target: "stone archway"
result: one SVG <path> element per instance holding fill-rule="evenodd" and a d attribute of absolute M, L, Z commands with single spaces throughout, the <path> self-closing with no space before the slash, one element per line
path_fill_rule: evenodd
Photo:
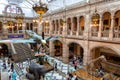
<path fill-rule="evenodd" d="M 56 41 L 53 41 L 54 49 L 54 56 L 62 56 L 63 48 L 62 42 L 58 40 L 54 40 Z"/>
<path fill-rule="evenodd" d="M 69 59 L 72 59 L 74 57 L 79 57 L 83 59 L 83 56 L 84 50 L 79 44 L 72 42 L 73 43 L 69 43 Z"/>
<path fill-rule="evenodd" d="M 102 31 L 106 31 L 110 30 L 111 24 L 111 13 L 109 12 L 105 12 L 102 17 L 103 17 L 103 24 Z"/>

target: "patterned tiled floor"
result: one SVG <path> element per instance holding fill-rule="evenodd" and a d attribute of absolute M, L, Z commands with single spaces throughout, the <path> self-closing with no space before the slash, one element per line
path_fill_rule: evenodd
<path fill-rule="evenodd" d="M 55 63 L 57 63 L 57 67 L 58 71 L 56 71 L 54 70 L 49 72 L 45 75 L 44 80 L 66 80 L 66 78 L 65 78 L 67 73 L 70 72 L 71 72 L 75 71 L 74 67 L 70 65 L 66 64 L 59 60 L 55 58 L 48 56 L 46 56 L 49 63 L 50 64 L 53 66 L 55 66 Z M 10 68 L 7 64 L 7 69 L 4 70 L 2 64 L 3 66 L 3 63 L 1 59 L 0 62 L 0 72 L 6 72 L 9 74 L 11 72 L 7 72 L 10 70 Z M 20 67 L 24 67 L 22 69 L 22 71 L 24 74 L 26 73 L 26 69 L 24 68 L 28 67 L 28 62 L 26 61 L 27 62 L 23 62 L 23 66 L 16 64 Z M 17 76 L 17 80 L 20 80 L 18 74 Z M 59 71 L 63 73 L 61 75 L 59 72 Z M 5 75 L 1 76 L 4 77 L 4 76 Z M 1 80 L 3 80 L 2 77 Z"/>

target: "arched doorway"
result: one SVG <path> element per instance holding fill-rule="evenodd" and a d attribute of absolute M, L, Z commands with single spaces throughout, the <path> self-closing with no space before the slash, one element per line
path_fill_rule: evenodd
<path fill-rule="evenodd" d="M 54 56 L 62 56 L 62 51 L 63 53 L 62 49 L 63 51 L 63 47 L 62 43 L 58 40 L 56 40 L 53 42 L 54 46 Z"/>
<path fill-rule="evenodd" d="M 0 43 L 0 56 L 2 57 L 6 57 L 10 56 L 10 54 L 8 50 L 8 46 L 6 44 Z"/>
<path fill-rule="evenodd" d="M 92 59 L 98 58 L 99 56 L 104 55 L 106 59 L 108 62 L 120 65 L 120 61 L 118 60 L 120 60 L 120 56 L 113 50 L 109 48 L 105 47 L 97 47 L 91 50 Z"/>
<path fill-rule="evenodd" d="M 73 59 L 74 57 L 78 57 L 76 58 L 81 57 L 79 58 L 83 59 L 83 51 L 84 53 L 83 49 L 79 44 L 75 43 L 70 43 L 69 46 L 69 59 Z"/>

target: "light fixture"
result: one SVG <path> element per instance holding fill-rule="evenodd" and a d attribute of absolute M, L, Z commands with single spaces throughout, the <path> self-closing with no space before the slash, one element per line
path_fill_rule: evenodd
<path fill-rule="evenodd" d="M 34 7 L 32 7 L 35 12 L 40 15 L 39 17 L 41 22 L 42 18 L 42 15 L 46 13 L 48 10 L 47 5 L 41 2 L 41 0 L 39 0 L 39 3 L 34 5 L 32 6 Z"/>
<path fill-rule="evenodd" d="M 8 24 L 8 28 L 13 28 L 13 23 L 14 25 L 13 21 L 8 21 L 7 24 Z"/>
<path fill-rule="evenodd" d="M 23 16 L 15 16 L 15 20 L 16 19 L 18 23 L 22 23 L 22 22 L 24 18 Z"/>
<path fill-rule="evenodd" d="M 98 26 L 99 24 L 99 18 L 100 18 L 99 14 L 98 14 L 96 9 L 95 8 L 95 12 L 92 17 L 92 23 L 93 21 L 92 26 Z"/>

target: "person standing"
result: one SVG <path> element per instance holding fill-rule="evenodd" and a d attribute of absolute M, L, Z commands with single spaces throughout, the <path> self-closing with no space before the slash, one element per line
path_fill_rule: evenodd
<path fill-rule="evenodd" d="M 13 73 L 14 67 L 14 65 L 12 61 L 11 65 L 11 69 Z"/>
<path fill-rule="evenodd" d="M 16 80 L 17 75 L 15 71 L 13 71 L 12 76 L 12 80 Z"/>
<path fill-rule="evenodd" d="M 4 58 L 3 61 L 3 68 L 6 69 L 7 68 L 6 64 L 6 60 Z"/>
<path fill-rule="evenodd" d="M 57 72 L 57 62 L 55 62 L 55 69 Z"/>
<path fill-rule="evenodd" d="M 72 79 L 70 80 L 78 80 L 76 74 L 72 77 Z"/>
<path fill-rule="evenodd" d="M 74 62 L 74 68 L 77 69 L 77 63 L 78 65 L 77 58 Z"/>

